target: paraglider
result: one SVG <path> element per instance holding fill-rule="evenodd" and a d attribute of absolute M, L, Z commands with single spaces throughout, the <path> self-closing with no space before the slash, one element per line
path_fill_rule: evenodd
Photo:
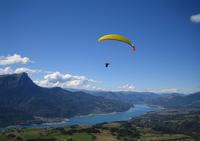
<path fill-rule="evenodd" d="M 98 40 L 100 42 L 107 40 L 114 40 L 126 43 L 127 44 L 131 47 L 133 51 L 135 51 L 135 47 L 132 42 L 131 40 L 124 36 L 116 34 L 109 34 L 101 36 Z M 108 66 L 111 64 L 109 63 L 105 63 L 105 67 L 108 68 Z"/>
<path fill-rule="evenodd" d="M 121 35 L 115 34 L 109 34 L 102 36 L 97 40 L 100 42 L 107 40 L 114 40 L 123 42 L 127 44 L 131 47 L 133 51 L 135 51 L 135 47 L 132 42 L 131 40 L 130 40 L 126 37 Z"/>
<path fill-rule="evenodd" d="M 105 63 L 105 67 L 108 68 L 108 66 L 111 64 L 109 63 Z"/>

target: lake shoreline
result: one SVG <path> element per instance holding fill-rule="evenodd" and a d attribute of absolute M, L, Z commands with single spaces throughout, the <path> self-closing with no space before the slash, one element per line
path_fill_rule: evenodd
<path fill-rule="evenodd" d="M 75 116 L 71 118 L 62 118 L 49 119 L 46 121 L 56 121 L 54 122 L 46 122 L 34 124 L 35 123 L 31 124 L 17 125 L 0 128 L 0 131 L 5 130 L 17 129 L 26 128 L 55 128 L 68 126 L 77 125 L 92 125 L 104 122 L 124 121 L 130 120 L 133 116 L 134 117 L 146 114 L 146 113 L 154 111 L 157 111 L 163 108 L 155 105 L 137 104 L 136 104 L 128 110 L 123 112 L 116 112 L 97 114 L 91 114 L 85 115 Z M 42 117 L 38 117 L 36 118 L 40 118 Z M 43 120 L 45 120 L 44 118 Z"/>

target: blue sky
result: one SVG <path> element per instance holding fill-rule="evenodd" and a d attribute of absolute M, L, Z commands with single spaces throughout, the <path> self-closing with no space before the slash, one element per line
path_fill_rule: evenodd
<path fill-rule="evenodd" d="M 0 0 L 0 59 L 17 54 L 21 57 L 28 57 L 30 61 L 23 63 L 17 62 L 10 64 L 0 64 L 1 71 L 8 67 L 13 70 L 21 67 L 39 71 L 32 73 L 31 76 L 34 80 L 51 79 L 53 84 L 57 80 L 55 87 L 63 81 L 69 81 L 84 76 L 85 81 L 80 85 L 87 85 L 86 87 L 94 86 L 100 88 L 108 90 L 128 89 L 138 91 L 159 91 L 163 92 L 172 91 L 183 92 L 188 93 L 200 90 L 200 22 L 191 21 L 191 16 L 200 13 L 200 1 L 196 0 L 155 0 L 151 1 L 145 0 L 85 0 L 50 0 Z M 111 41 L 100 43 L 97 40 L 100 36 L 108 33 L 114 33 L 126 36 L 133 41 L 136 46 L 136 51 L 134 54 L 127 45 L 119 42 Z M 110 62 L 111 66 L 107 70 L 104 66 L 104 62 Z M 61 76 L 56 80 L 52 80 L 57 76 Z M 65 75 L 70 73 L 70 79 Z M 53 74 L 57 71 L 57 75 Z M 80 83 L 76 81 L 74 83 Z"/>

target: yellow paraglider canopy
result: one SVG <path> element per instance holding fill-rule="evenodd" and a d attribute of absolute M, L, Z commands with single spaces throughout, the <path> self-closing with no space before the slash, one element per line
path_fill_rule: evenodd
<path fill-rule="evenodd" d="M 109 34 L 107 35 L 102 36 L 97 40 L 100 42 L 106 40 L 115 40 L 123 42 L 129 44 L 133 49 L 135 52 L 135 48 L 131 41 L 131 40 L 128 39 L 128 38 L 121 35 L 115 34 Z"/>

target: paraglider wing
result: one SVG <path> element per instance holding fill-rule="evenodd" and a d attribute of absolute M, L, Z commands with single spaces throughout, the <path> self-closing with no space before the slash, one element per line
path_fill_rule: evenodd
<path fill-rule="evenodd" d="M 128 39 L 128 38 L 121 35 L 115 34 L 109 34 L 107 35 L 102 36 L 97 40 L 100 42 L 104 41 L 105 40 L 113 40 L 120 41 L 126 43 L 132 47 L 133 51 L 135 51 L 135 48 L 131 41 L 131 40 Z"/>

